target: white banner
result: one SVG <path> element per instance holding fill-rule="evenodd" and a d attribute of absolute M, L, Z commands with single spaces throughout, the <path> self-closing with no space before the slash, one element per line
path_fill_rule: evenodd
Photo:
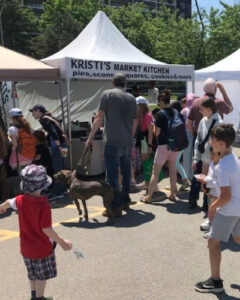
<path fill-rule="evenodd" d="M 12 89 L 12 82 L 2 81 L 1 88 L 1 103 L 0 103 L 2 110 L 3 115 L 3 119 L 5 123 L 6 126 L 8 127 L 11 120 L 9 113 L 12 108 L 13 108 L 13 104 Z"/>
<path fill-rule="evenodd" d="M 151 80 L 158 81 L 190 81 L 194 80 L 194 65 L 174 65 L 160 64 L 152 65 L 146 64 L 115 62 L 107 61 L 85 60 L 80 59 L 68 58 L 66 67 L 67 69 L 67 74 L 68 78 L 98 79 L 112 79 L 115 74 L 120 72 L 126 75 L 127 80 L 138 81 L 147 81 Z"/>

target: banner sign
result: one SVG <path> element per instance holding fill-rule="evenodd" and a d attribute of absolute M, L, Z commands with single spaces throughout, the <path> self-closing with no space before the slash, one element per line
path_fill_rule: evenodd
<path fill-rule="evenodd" d="M 3 119 L 5 123 L 6 127 L 8 127 L 11 120 L 9 113 L 11 109 L 12 109 L 14 104 L 12 94 L 12 82 L 2 81 L 1 86 L 1 104 L 0 102 L 2 112 L 3 114 Z"/>
<path fill-rule="evenodd" d="M 190 81 L 194 80 L 194 65 L 188 65 L 187 66 L 181 65 L 176 65 L 158 64 L 154 65 L 144 64 L 116 62 L 107 61 L 85 60 L 80 59 L 68 58 L 67 61 L 67 74 L 68 78 L 98 79 L 104 80 L 113 78 L 114 74 L 121 72 L 126 76 L 127 80 L 138 81 L 146 81 L 151 80 L 158 81 Z"/>

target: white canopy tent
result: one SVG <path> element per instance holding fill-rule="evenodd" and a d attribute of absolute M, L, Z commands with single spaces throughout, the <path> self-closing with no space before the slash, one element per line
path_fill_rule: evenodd
<path fill-rule="evenodd" d="M 233 104 L 233 111 L 231 114 L 224 116 L 224 121 L 229 122 L 234 124 L 235 128 L 237 128 L 239 122 L 240 102 L 240 49 L 239 49 L 227 57 L 216 63 L 208 67 L 195 71 L 195 93 L 199 96 L 203 95 L 203 89 L 204 81 L 208 78 L 213 78 L 217 81 L 220 81 L 224 86 L 229 97 Z M 218 90 L 217 97 L 222 98 L 221 94 Z"/>
<path fill-rule="evenodd" d="M 128 80 L 141 80 L 145 81 L 150 80 L 157 80 L 190 81 L 194 80 L 194 67 L 191 65 L 168 65 L 151 58 L 132 45 L 113 24 L 103 11 L 99 11 L 78 37 L 63 49 L 49 57 L 42 60 L 44 62 L 51 65 L 60 68 L 61 77 L 68 80 L 76 78 L 87 79 L 100 79 L 102 80 L 111 79 L 116 72 L 123 72 L 126 76 Z"/>
<path fill-rule="evenodd" d="M 169 65 L 151 58 L 132 45 L 113 24 L 103 12 L 99 11 L 77 38 L 64 48 L 58 52 L 42 60 L 44 62 L 52 66 L 60 69 L 60 76 L 66 83 L 66 94 L 63 93 L 63 98 L 67 103 L 68 127 L 69 134 L 71 140 L 71 120 L 90 121 L 93 114 L 97 109 L 101 92 L 111 87 L 111 80 L 115 73 L 121 72 L 126 75 L 127 80 L 138 81 L 147 81 L 151 80 L 168 81 L 194 81 L 194 65 Z M 25 102 L 26 106 L 23 108 L 28 109 L 28 103 L 36 101 L 36 93 L 39 94 L 38 101 L 46 103 L 48 98 L 42 95 L 42 90 L 35 86 L 35 90 L 31 87 L 18 86 L 19 97 L 30 100 Z M 45 106 L 50 110 L 54 107 L 56 110 L 57 98 L 54 102 Z M 49 91 L 57 88 L 53 85 L 44 86 Z M 79 109 L 83 100 L 86 103 Z M 94 110 L 91 104 L 92 103 L 96 104 Z M 78 87 L 78 94 L 74 91 Z M 75 99 L 72 98 L 72 94 L 75 94 Z M 51 92 L 52 95 L 57 93 Z"/>

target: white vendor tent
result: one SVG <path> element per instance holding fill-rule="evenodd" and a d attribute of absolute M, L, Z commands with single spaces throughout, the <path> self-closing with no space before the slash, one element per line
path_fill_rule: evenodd
<path fill-rule="evenodd" d="M 60 76 L 66 82 L 65 91 L 63 88 L 63 98 L 67 105 L 67 110 L 68 120 L 90 121 L 94 112 L 96 112 L 102 91 L 111 87 L 111 80 L 115 73 L 121 72 L 126 75 L 127 80 L 138 81 L 147 81 L 151 80 L 168 81 L 194 81 L 194 65 L 169 65 L 151 58 L 132 45 L 122 34 L 102 11 L 99 11 L 77 38 L 64 48 L 58 52 L 42 60 L 43 62 L 60 69 Z M 18 86 L 18 96 L 23 100 L 25 112 L 32 105 L 37 102 L 43 103 L 49 111 L 58 110 L 60 115 L 59 104 L 56 94 L 56 85 L 51 85 L 46 83 L 44 88 L 35 86 L 31 84 Z M 68 131 L 71 140 L 71 125 L 68 121 Z M 48 101 L 48 91 L 52 96 L 52 101 Z"/>
<path fill-rule="evenodd" d="M 93 114 L 97 109 L 101 93 L 112 86 L 111 81 L 114 74 L 118 72 L 124 73 L 129 80 L 140 81 L 156 80 L 179 81 L 194 81 L 194 66 L 190 65 L 170 65 L 157 61 L 146 55 L 131 44 L 113 24 L 103 12 L 99 11 L 78 37 L 63 49 L 42 61 L 52 66 L 60 69 L 61 78 L 66 81 L 66 86 L 63 90 L 63 100 L 68 103 L 72 121 L 80 120 L 85 121 L 91 120 Z M 40 84 L 27 83 L 18 85 L 18 95 L 23 104 L 22 107 L 27 114 L 29 108 L 34 104 L 41 102 L 46 106 L 48 110 L 58 114 L 54 116 L 60 116 L 60 103 L 58 99 L 58 91 L 56 85 L 45 82 Z"/>
<path fill-rule="evenodd" d="M 203 89 L 204 81 L 209 77 L 213 78 L 217 81 L 220 81 L 224 86 L 229 97 L 233 104 L 233 111 L 231 114 L 224 116 L 224 121 L 229 122 L 234 124 L 235 128 L 237 128 L 239 120 L 240 104 L 240 49 L 239 49 L 227 57 L 216 63 L 208 67 L 195 71 L 195 90 L 196 94 L 200 96 L 204 94 Z M 222 98 L 221 94 L 218 90 L 217 97 Z"/>
<path fill-rule="evenodd" d="M 191 65 L 168 65 L 151 58 L 132 45 L 113 24 L 103 11 L 99 11 L 91 21 L 75 40 L 58 52 L 47 58 L 42 61 L 60 69 L 61 77 L 65 79 L 81 78 L 84 79 L 111 79 L 116 72 L 123 72 L 126 76 L 128 80 L 160 80 L 189 81 L 193 80 L 194 72 L 194 67 Z"/>

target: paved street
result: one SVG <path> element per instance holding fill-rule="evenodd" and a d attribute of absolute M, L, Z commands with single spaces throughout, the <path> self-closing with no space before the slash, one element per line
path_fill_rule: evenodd
<path fill-rule="evenodd" d="M 194 291 L 194 284 L 209 277 L 209 268 L 207 243 L 199 229 L 204 215 L 200 210 L 194 211 L 189 210 L 187 206 L 187 194 L 181 194 L 175 204 L 166 199 L 151 205 L 142 204 L 139 200 L 143 192 L 132 194 L 132 200 L 136 202 L 131 208 L 130 212 L 117 219 L 113 225 L 107 227 L 105 218 L 100 215 L 103 209 L 101 200 L 98 196 L 87 201 L 89 212 L 89 222 L 79 221 L 76 208 L 67 198 L 63 201 L 53 205 L 52 213 L 54 226 L 59 233 L 73 242 L 73 250 L 65 253 L 58 245 L 56 250 L 59 274 L 56 279 L 49 280 L 46 295 L 53 295 L 56 300 L 118 300 L 122 299 L 157 300 L 185 300 L 240 299 L 240 278 L 239 274 L 240 266 L 240 248 L 232 243 L 223 246 L 222 273 L 226 294 L 214 295 L 198 293 Z M 29 290 L 25 267 L 19 252 L 18 221 L 16 212 L 9 212 L 8 214 L 0 217 L 1 289 L 1 300 L 13 299 L 24 300 L 29 299 Z M 165 178 L 159 185 L 160 190 L 164 192 L 164 188 L 170 182 Z"/>

